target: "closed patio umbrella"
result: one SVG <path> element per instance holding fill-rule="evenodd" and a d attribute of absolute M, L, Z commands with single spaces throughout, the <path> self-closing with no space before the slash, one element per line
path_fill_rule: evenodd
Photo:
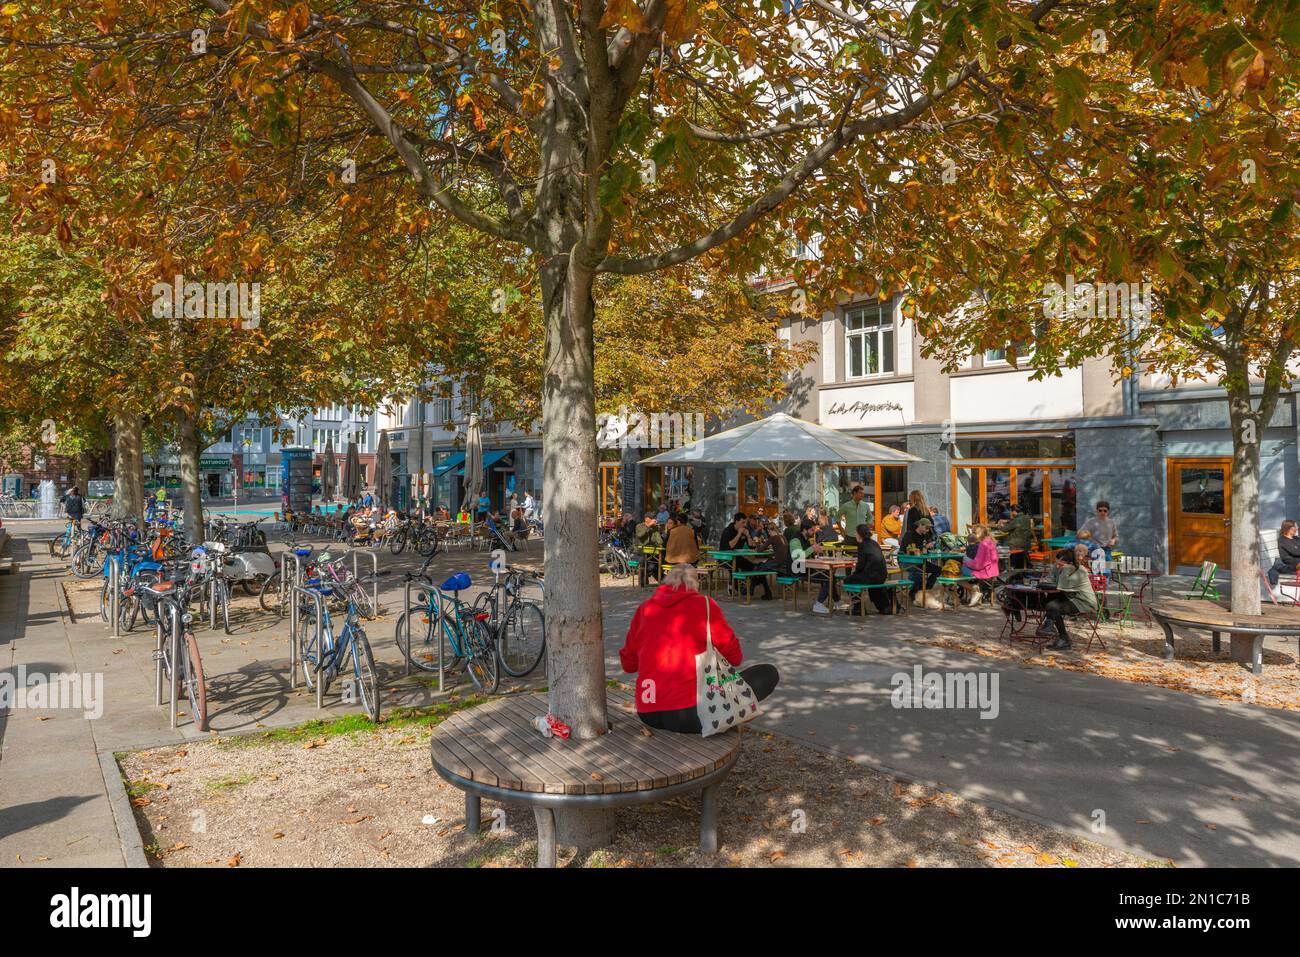
<path fill-rule="evenodd" d="M 900 465 L 924 461 L 916 456 L 781 413 L 776 413 L 763 419 L 753 421 L 642 460 L 643 465 L 723 465 L 762 468 L 777 477 L 779 501 L 784 502 L 784 481 L 790 471 L 802 464 Z"/>
<path fill-rule="evenodd" d="M 347 447 L 343 472 L 341 494 L 342 498 L 350 503 L 354 503 L 361 498 L 361 473 L 358 449 L 356 441 L 350 441 Z"/>
<path fill-rule="evenodd" d="M 376 455 L 375 474 L 375 481 L 377 488 L 377 497 L 379 501 L 381 510 L 386 510 L 391 494 L 391 457 L 389 449 L 389 438 L 386 430 L 381 435 Z"/>
<path fill-rule="evenodd" d="M 337 484 L 337 465 L 333 447 L 332 437 L 327 443 L 322 466 L 322 500 L 327 503 L 332 502 Z"/>
<path fill-rule="evenodd" d="M 477 507 L 477 498 L 484 483 L 482 438 L 477 414 L 470 414 L 466 437 L 464 480 L 465 495 L 472 513 Z"/>

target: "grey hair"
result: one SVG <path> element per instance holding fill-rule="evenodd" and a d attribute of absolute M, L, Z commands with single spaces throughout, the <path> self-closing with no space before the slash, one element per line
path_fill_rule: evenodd
<path fill-rule="evenodd" d="M 698 591 L 697 569 L 691 564 L 677 564 L 664 575 L 661 583 L 676 589 L 684 588 L 694 591 Z"/>

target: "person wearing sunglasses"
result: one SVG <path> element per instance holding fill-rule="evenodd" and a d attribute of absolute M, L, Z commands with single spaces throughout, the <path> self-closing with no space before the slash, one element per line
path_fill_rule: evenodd
<path fill-rule="evenodd" d="M 1096 503 L 1096 514 L 1085 521 L 1078 531 L 1079 536 L 1087 530 L 1094 545 L 1100 547 L 1104 553 L 1108 566 L 1112 559 L 1112 549 L 1118 545 L 1118 533 L 1116 524 L 1110 516 L 1111 511 L 1109 502 L 1103 500 Z"/>

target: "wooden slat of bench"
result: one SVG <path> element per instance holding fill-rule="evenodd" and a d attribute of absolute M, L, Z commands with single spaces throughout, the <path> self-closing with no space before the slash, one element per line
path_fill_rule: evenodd
<path fill-rule="evenodd" d="M 1300 628 L 1300 614 L 1294 609 L 1266 604 L 1261 606 L 1261 616 L 1236 616 L 1229 609 L 1215 601 L 1183 599 L 1164 599 L 1153 604 L 1152 611 L 1176 618 L 1182 618 L 1201 623 L 1206 627 L 1222 626 L 1221 630 L 1230 630 L 1235 623 L 1250 627 L 1262 627 L 1273 624 Z"/>
<path fill-rule="evenodd" d="M 459 753 L 451 748 L 448 741 L 436 735 L 431 742 L 433 758 L 436 763 L 452 773 L 464 778 L 473 779 L 471 770 Z"/>
<path fill-rule="evenodd" d="M 475 782 L 497 786 L 500 779 L 493 773 L 485 768 L 481 761 L 465 749 L 452 730 L 451 734 L 443 731 L 439 736 L 440 744 L 449 752 L 455 755 L 464 772 L 459 775 Z"/>
<path fill-rule="evenodd" d="M 561 754 L 581 770 L 581 774 L 590 781 L 592 772 L 600 774 L 603 793 L 613 793 L 638 790 L 648 785 L 644 783 L 648 780 L 645 768 L 617 750 L 604 749 L 610 735 L 605 735 L 595 742 L 551 741 L 538 739 L 548 745 L 548 754 Z M 523 714 L 530 714 L 534 708 L 546 708 L 546 702 L 532 702 L 533 707 L 529 708 L 526 703 L 517 701 L 508 706 Z M 593 760 L 585 756 L 584 751 L 601 750 L 600 760 Z M 524 708 L 517 707 L 520 703 L 525 704 Z"/>
<path fill-rule="evenodd" d="M 656 732 L 650 739 L 640 735 L 640 719 L 618 709 L 610 710 L 618 710 L 623 719 L 633 722 L 637 730 L 637 737 L 660 759 L 669 762 L 673 770 L 683 773 L 686 779 L 699 776 L 723 764 L 740 742 L 723 741 L 724 735 L 719 735 L 709 738 L 671 732 Z"/>
<path fill-rule="evenodd" d="M 494 777 L 497 786 L 517 790 L 533 790 L 525 785 L 526 773 L 521 777 L 520 769 L 513 767 L 510 761 L 499 757 L 497 735 L 480 723 L 465 720 L 469 712 L 460 712 L 452 717 L 462 720 L 450 720 L 442 724 L 454 735 L 453 742 L 471 762 L 472 780 L 492 783 L 487 777 Z M 541 790 L 541 781 L 536 779 L 537 791 Z"/>
<path fill-rule="evenodd" d="M 530 748 L 530 743 L 519 734 L 510 721 L 504 718 L 494 709 L 483 714 L 478 726 L 486 731 L 496 731 L 489 737 L 505 756 L 503 761 L 522 781 L 522 790 L 539 793 L 563 793 L 565 782 L 554 783 L 554 773 L 537 756 Z"/>
<path fill-rule="evenodd" d="M 581 793 L 588 794 L 615 793 L 622 790 L 621 782 L 611 779 L 602 769 L 594 767 L 573 749 L 570 742 L 562 739 L 547 739 L 538 737 L 548 748 L 548 758 L 567 770 L 572 779 L 580 782 Z M 493 703 L 513 714 L 527 727 L 535 717 L 546 714 L 545 696 L 537 695 L 512 695 Z M 601 781 L 591 778 L 592 770 L 602 774 Z"/>
<path fill-rule="evenodd" d="M 542 790 L 546 793 L 579 794 L 585 793 L 585 782 L 579 776 L 561 763 L 551 760 L 547 747 L 548 739 L 543 738 L 532 728 L 519 722 L 512 713 L 503 708 L 490 715 L 484 715 L 484 719 L 494 721 L 502 730 L 516 750 L 516 759 L 527 763 L 533 770 L 534 775 L 544 782 Z"/>
<path fill-rule="evenodd" d="M 519 700 L 521 696 L 512 695 L 500 700 L 500 720 L 509 722 L 531 736 L 533 752 L 539 762 L 554 769 L 553 774 L 557 780 L 564 782 L 564 793 L 571 794 L 607 793 L 608 789 L 604 781 L 598 782 L 591 778 L 591 769 L 576 757 L 562 739 L 544 738 L 531 726 L 532 720 L 539 715 L 534 704 L 531 708 L 526 700 Z"/>

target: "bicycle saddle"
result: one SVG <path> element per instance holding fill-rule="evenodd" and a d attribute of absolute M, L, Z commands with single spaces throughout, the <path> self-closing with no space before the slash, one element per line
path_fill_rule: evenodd
<path fill-rule="evenodd" d="M 471 587 L 472 583 L 469 575 L 464 572 L 458 572 L 449 578 L 439 586 L 440 590 L 446 592 L 453 592 L 467 589 Z"/>
<path fill-rule="evenodd" d="M 294 554 L 300 557 L 307 557 L 311 555 L 314 550 L 310 547 L 300 547 L 294 549 Z"/>

